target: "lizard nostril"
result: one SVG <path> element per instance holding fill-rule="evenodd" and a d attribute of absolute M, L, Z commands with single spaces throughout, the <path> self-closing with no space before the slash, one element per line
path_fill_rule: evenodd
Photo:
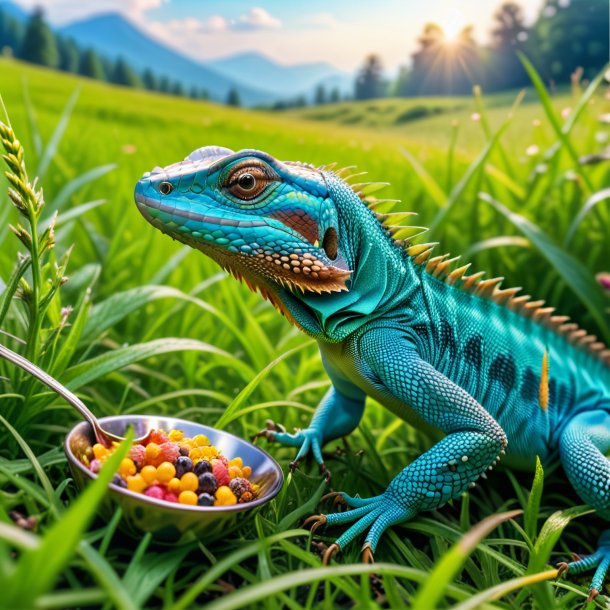
<path fill-rule="evenodd" d="M 338 237 L 336 229 L 332 228 L 326 230 L 322 243 L 322 247 L 330 260 L 334 260 L 337 258 L 338 250 Z"/>

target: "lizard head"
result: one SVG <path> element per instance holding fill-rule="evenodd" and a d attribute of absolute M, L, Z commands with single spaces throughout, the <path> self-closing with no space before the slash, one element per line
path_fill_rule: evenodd
<path fill-rule="evenodd" d="M 140 211 L 151 224 L 170 236 L 203 252 L 237 277 L 245 280 L 251 288 L 258 288 L 268 299 L 282 290 L 303 294 L 344 291 L 351 273 L 341 250 L 338 215 L 322 172 L 310 166 L 280 161 L 265 153 L 255 150 L 243 150 L 236 153 L 226 148 L 208 146 L 194 151 L 183 161 L 147 172 L 135 187 L 135 200 Z"/>

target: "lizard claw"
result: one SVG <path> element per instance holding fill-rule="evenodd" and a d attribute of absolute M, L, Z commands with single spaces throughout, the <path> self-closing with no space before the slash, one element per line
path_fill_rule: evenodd
<path fill-rule="evenodd" d="M 321 497 L 320 502 L 325 502 L 323 501 L 330 499 L 334 497 L 333 506 L 338 505 L 346 506 L 347 504 L 343 497 L 343 492 L 334 491 L 328 493 Z"/>
<path fill-rule="evenodd" d="M 560 562 L 556 564 L 557 570 L 557 578 L 561 577 L 561 576 L 569 571 L 569 564 L 566 562 Z"/>
<path fill-rule="evenodd" d="M 275 432 L 285 432 L 283 426 L 277 424 L 270 419 L 266 420 L 266 427 L 251 437 L 252 442 L 256 441 L 259 437 L 264 437 L 270 442 L 275 442 Z"/>
<path fill-rule="evenodd" d="M 313 524 L 310 530 L 312 536 L 318 528 L 326 523 L 327 519 L 325 515 L 320 514 L 318 515 L 314 515 L 309 517 L 303 522 L 302 527 L 304 528 L 311 523 Z"/>
<path fill-rule="evenodd" d="M 299 460 L 295 460 L 291 462 L 290 461 L 289 469 L 290 467 L 290 472 L 293 473 L 296 471 L 299 465 Z"/>
<path fill-rule="evenodd" d="M 331 471 L 326 467 L 325 463 L 321 463 L 323 464 L 320 464 L 320 471 L 323 475 L 325 479 L 327 484 L 329 484 L 331 479 Z"/>
<path fill-rule="evenodd" d="M 372 550 L 370 544 L 366 543 L 363 545 L 361 553 L 362 553 L 362 563 L 369 564 L 375 563 L 374 562 L 374 555 Z"/>
<path fill-rule="evenodd" d="M 323 565 L 329 565 L 331 558 L 341 550 L 340 546 L 333 542 L 324 553 L 322 561 Z"/>
<path fill-rule="evenodd" d="M 594 587 L 590 589 L 589 594 L 587 599 L 587 603 L 593 602 L 592 601 L 599 595 L 599 591 Z"/>

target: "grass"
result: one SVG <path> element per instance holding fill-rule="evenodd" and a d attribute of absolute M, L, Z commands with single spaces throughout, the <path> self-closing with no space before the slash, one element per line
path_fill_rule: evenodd
<path fill-rule="evenodd" d="M 26 342 L 4 335 L 1 342 L 31 356 L 81 396 L 98 415 L 135 412 L 172 414 L 222 426 L 248 437 L 272 418 L 291 428 L 305 426 L 328 384 L 314 344 L 291 327 L 267 304 L 218 270 L 211 261 L 166 239 L 144 223 L 132 203 L 133 184 L 145 170 L 170 163 L 207 144 L 264 149 L 281 158 L 359 166 L 373 180 L 389 181 L 387 196 L 404 198 L 397 208 L 419 211 L 418 223 L 434 227 L 429 239 L 442 241 L 443 250 L 463 254 L 468 261 L 549 302 L 608 339 L 607 305 L 593 275 L 609 266 L 608 164 L 581 165 L 580 156 L 601 152 L 610 133 L 597 118 L 609 108 L 606 85 L 549 98 L 543 87 L 532 88 L 519 108 L 508 96 L 434 101 L 441 113 L 401 123 L 347 125 L 331 113 L 342 107 L 369 117 L 365 106 L 339 106 L 278 115 L 234 109 L 106 86 L 0 59 L 1 90 L 14 130 L 23 143 L 30 178 L 38 176 L 44 189 L 44 208 L 33 209 L 37 195 L 23 189 L 23 214 L 0 193 L 0 277 L 6 287 L 0 298 L 1 329 Z M 588 577 L 546 582 L 548 566 L 573 551 L 590 552 L 603 525 L 576 498 L 557 472 L 518 473 L 501 470 L 458 502 L 395 528 L 384 536 L 373 567 L 359 564 L 358 545 L 349 548 L 330 568 L 323 568 L 314 547 L 319 539 L 330 543 L 337 531 L 325 530 L 313 542 L 299 524 L 316 506 L 325 489 L 314 465 L 305 465 L 291 477 L 281 495 L 233 537 L 206 547 L 198 542 L 183 548 L 160 548 L 146 535 L 140 541 L 127 538 L 116 528 L 120 515 L 85 527 L 96 506 L 95 490 L 79 497 L 59 445 L 76 417 L 59 399 L 0 362 L 0 584 L 15 607 L 58 608 L 325 608 L 347 607 L 582 608 Z M 395 473 L 429 446 L 431 441 L 370 400 L 361 426 L 348 440 L 327 446 L 335 486 L 365 496 L 380 493 Z M 34 533 L 13 525 L 10 510 L 35 518 Z M 44 585 L 32 590 L 29 566 L 45 564 Z M 22 243 L 7 229 L 10 221 L 37 238 Z M 290 449 L 272 446 L 268 449 L 285 466 L 294 455 Z M 389 100 L 374 104 L 395 106 L 395 117 L 411 102 Z M 17 158 L 16 172 L 23 188 L 28 183 Z M 54 211 L 59 212 L 53 233 L 49 231 Z"/>

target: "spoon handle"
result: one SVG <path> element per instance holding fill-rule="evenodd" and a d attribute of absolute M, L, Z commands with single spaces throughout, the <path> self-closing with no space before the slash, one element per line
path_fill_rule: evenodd
<path fill-rule="evenodd" d="M 101 430 L 95 417 L 86 405 L 73 393 L 47 373 L 25 358 L 6 347 L 0 344 L 0 356 L 18 366 L 33 376 L 60 395 L 84 417 L 92 426 L 98 441 L 106 443 L 99 438 L 104 438 L 105 434 Z"/>

